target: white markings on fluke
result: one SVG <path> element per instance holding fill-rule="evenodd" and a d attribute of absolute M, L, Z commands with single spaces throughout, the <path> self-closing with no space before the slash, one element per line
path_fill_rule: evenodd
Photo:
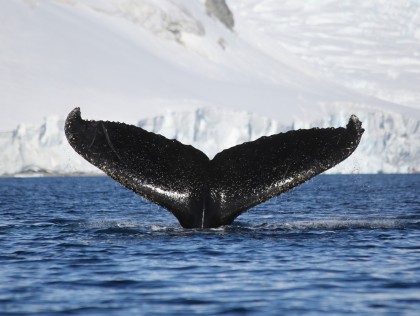
<path fill-rule="evenodd" d="M 155 186 L 148 184 L 143 184 L 143 186 L 152 190 L 162 195 L 175 199 L 185 199 L 189 197 L 189 194 L 187 193 L 182 193 L 165 190 Z"/>
<path fill-rule="evenodd" d="M 110 138 L 104 124 L 102 123 L 101 123 L 105 136 L 109 146 L 110 146 L 110 147 L 115 153 L 120 160 L 121 160 L 121 158 L 115 149 L 112 143 L 111 142 Z"/>
<path fill-rule="evenodd" d="M 203 200 L 203 206 L 202 215 L 202 219 L 201 228 L 204 228 L 204 223 L 205 209 L 205 203 Z"/>

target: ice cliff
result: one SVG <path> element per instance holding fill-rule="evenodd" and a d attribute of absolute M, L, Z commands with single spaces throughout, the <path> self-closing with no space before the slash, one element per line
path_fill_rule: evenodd
<path fill-rule="evenodd" d="M 344 126 L 352 112 L 338 111 L 321 119 L 310 121 L 297 120 L 286 126 L 272 119 L 247 112 L 243 112 L 213 107 L 206 107 L 190 111 L 174 112 L 139 121 L 138 126 L 171 139 L 177 139 L 183 143 L 190 144 L 204 152 L 211 158 L 218 152 L 234 145 L 254 140 L 262 136 L 294 129 L 315 127 Z M 418 144 L 420 132 L 420 121 L 394 113 L 369 111 L 357 113 L 362 121 L 366 130 L 358 149 L 350 158 L 329 171 L 329 173 L 406 173 L 420 172 L 420 153 Z M 55 174 L 102 173 L 85 161 L 72 150 L 65 139 L 63 128 L 64 120 L 56 117 L 48 117 L 41 126 L 20 125 L 15 131 L 0 133 L 0 150 L 1 156 L 0 175 L 33 174 Z"/>

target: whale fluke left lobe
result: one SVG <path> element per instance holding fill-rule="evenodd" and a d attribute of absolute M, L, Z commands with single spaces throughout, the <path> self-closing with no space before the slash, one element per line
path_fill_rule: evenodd
<path fill-rule="evenodd" d="M 171 211 L 177 218 L 183 227 L 200 227 L 202 214 L 197 214 L 192 211 L 203 206 L 202 190 L 209 159 L 205 154 L 191 146 L 184 145 L 175 140 L 169 140 L 162 136 L 148 132 L 138 127 L 121 123 L 104 121 L 88 121 L 81 118 L 80 109 L 76 108 L 68 115 L 65 125 L 65 134 L 71 146 L 83 157 L 118 182 L 149 200 Z"/>

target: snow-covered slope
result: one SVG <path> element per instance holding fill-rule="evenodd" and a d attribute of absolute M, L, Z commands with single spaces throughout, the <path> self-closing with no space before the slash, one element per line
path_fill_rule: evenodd
<path fill-rule="evenodd" d="M 223 148 L 264 135 L 295 128 L 345 125 L 350 114 L 358 114 L 366 129 L 360 147 L 352 158 L 334 172 L 418 172 L 420 164 L 420 99 L 418 87 L 420 80 L 420 5 L 416 0 L 393 1 L 389 0 L 355 1 L 322 0 L 316 1 L 265 0 L 257 1 L 227 1 L 232 14 L 224 8 L 215 9 L 210 0 L 68 0 L 22 1 L 4 1 L 0 13 L 0 175 L 27 172 L 71 173 L 97 171 L 73 152 L 66 143 L 62 128 L 64 116 L 75 106 L 81 106 L 83 117 L 138 123 L 148 129 L 196 146 L 211 156 Z"/>
<path fill-rule="evenodd" d="M 378 98 L 420 109 L 420 0 L 401 0 L 397 1 L 387 0 L 352 0 L 332 1 L 328 0 L 306 1 L 284 0 L 262 0 L 260 1 L 229 1 L 235 12 L 236 25 L 240 32 L 250 36 L 252 42 L 259 44 L 262 49 L 274 52 L 273 57 L 277 59 L 276 47 L 285 48 L 290 52 L 308 62 L 326 77 L 347 87 Z M 259 34 L 264 34 L 263 39 Z"/>

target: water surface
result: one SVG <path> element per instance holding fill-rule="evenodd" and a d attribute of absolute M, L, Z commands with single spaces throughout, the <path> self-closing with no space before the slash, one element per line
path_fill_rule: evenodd
<path fill-rule="evenodd" d="M 8 178 L 0 178 L 0 315 L 148 315 L 171 314 L 241 315 L 300 315 L 304 314 L 359 315 L 419 315 L 420 304 L 420 175 L 329 175 L 319 177 L 240 216 L 233 225 L 215 229 L 184 230 L 170 213 L 140 198 L 106 177 Z"/>

